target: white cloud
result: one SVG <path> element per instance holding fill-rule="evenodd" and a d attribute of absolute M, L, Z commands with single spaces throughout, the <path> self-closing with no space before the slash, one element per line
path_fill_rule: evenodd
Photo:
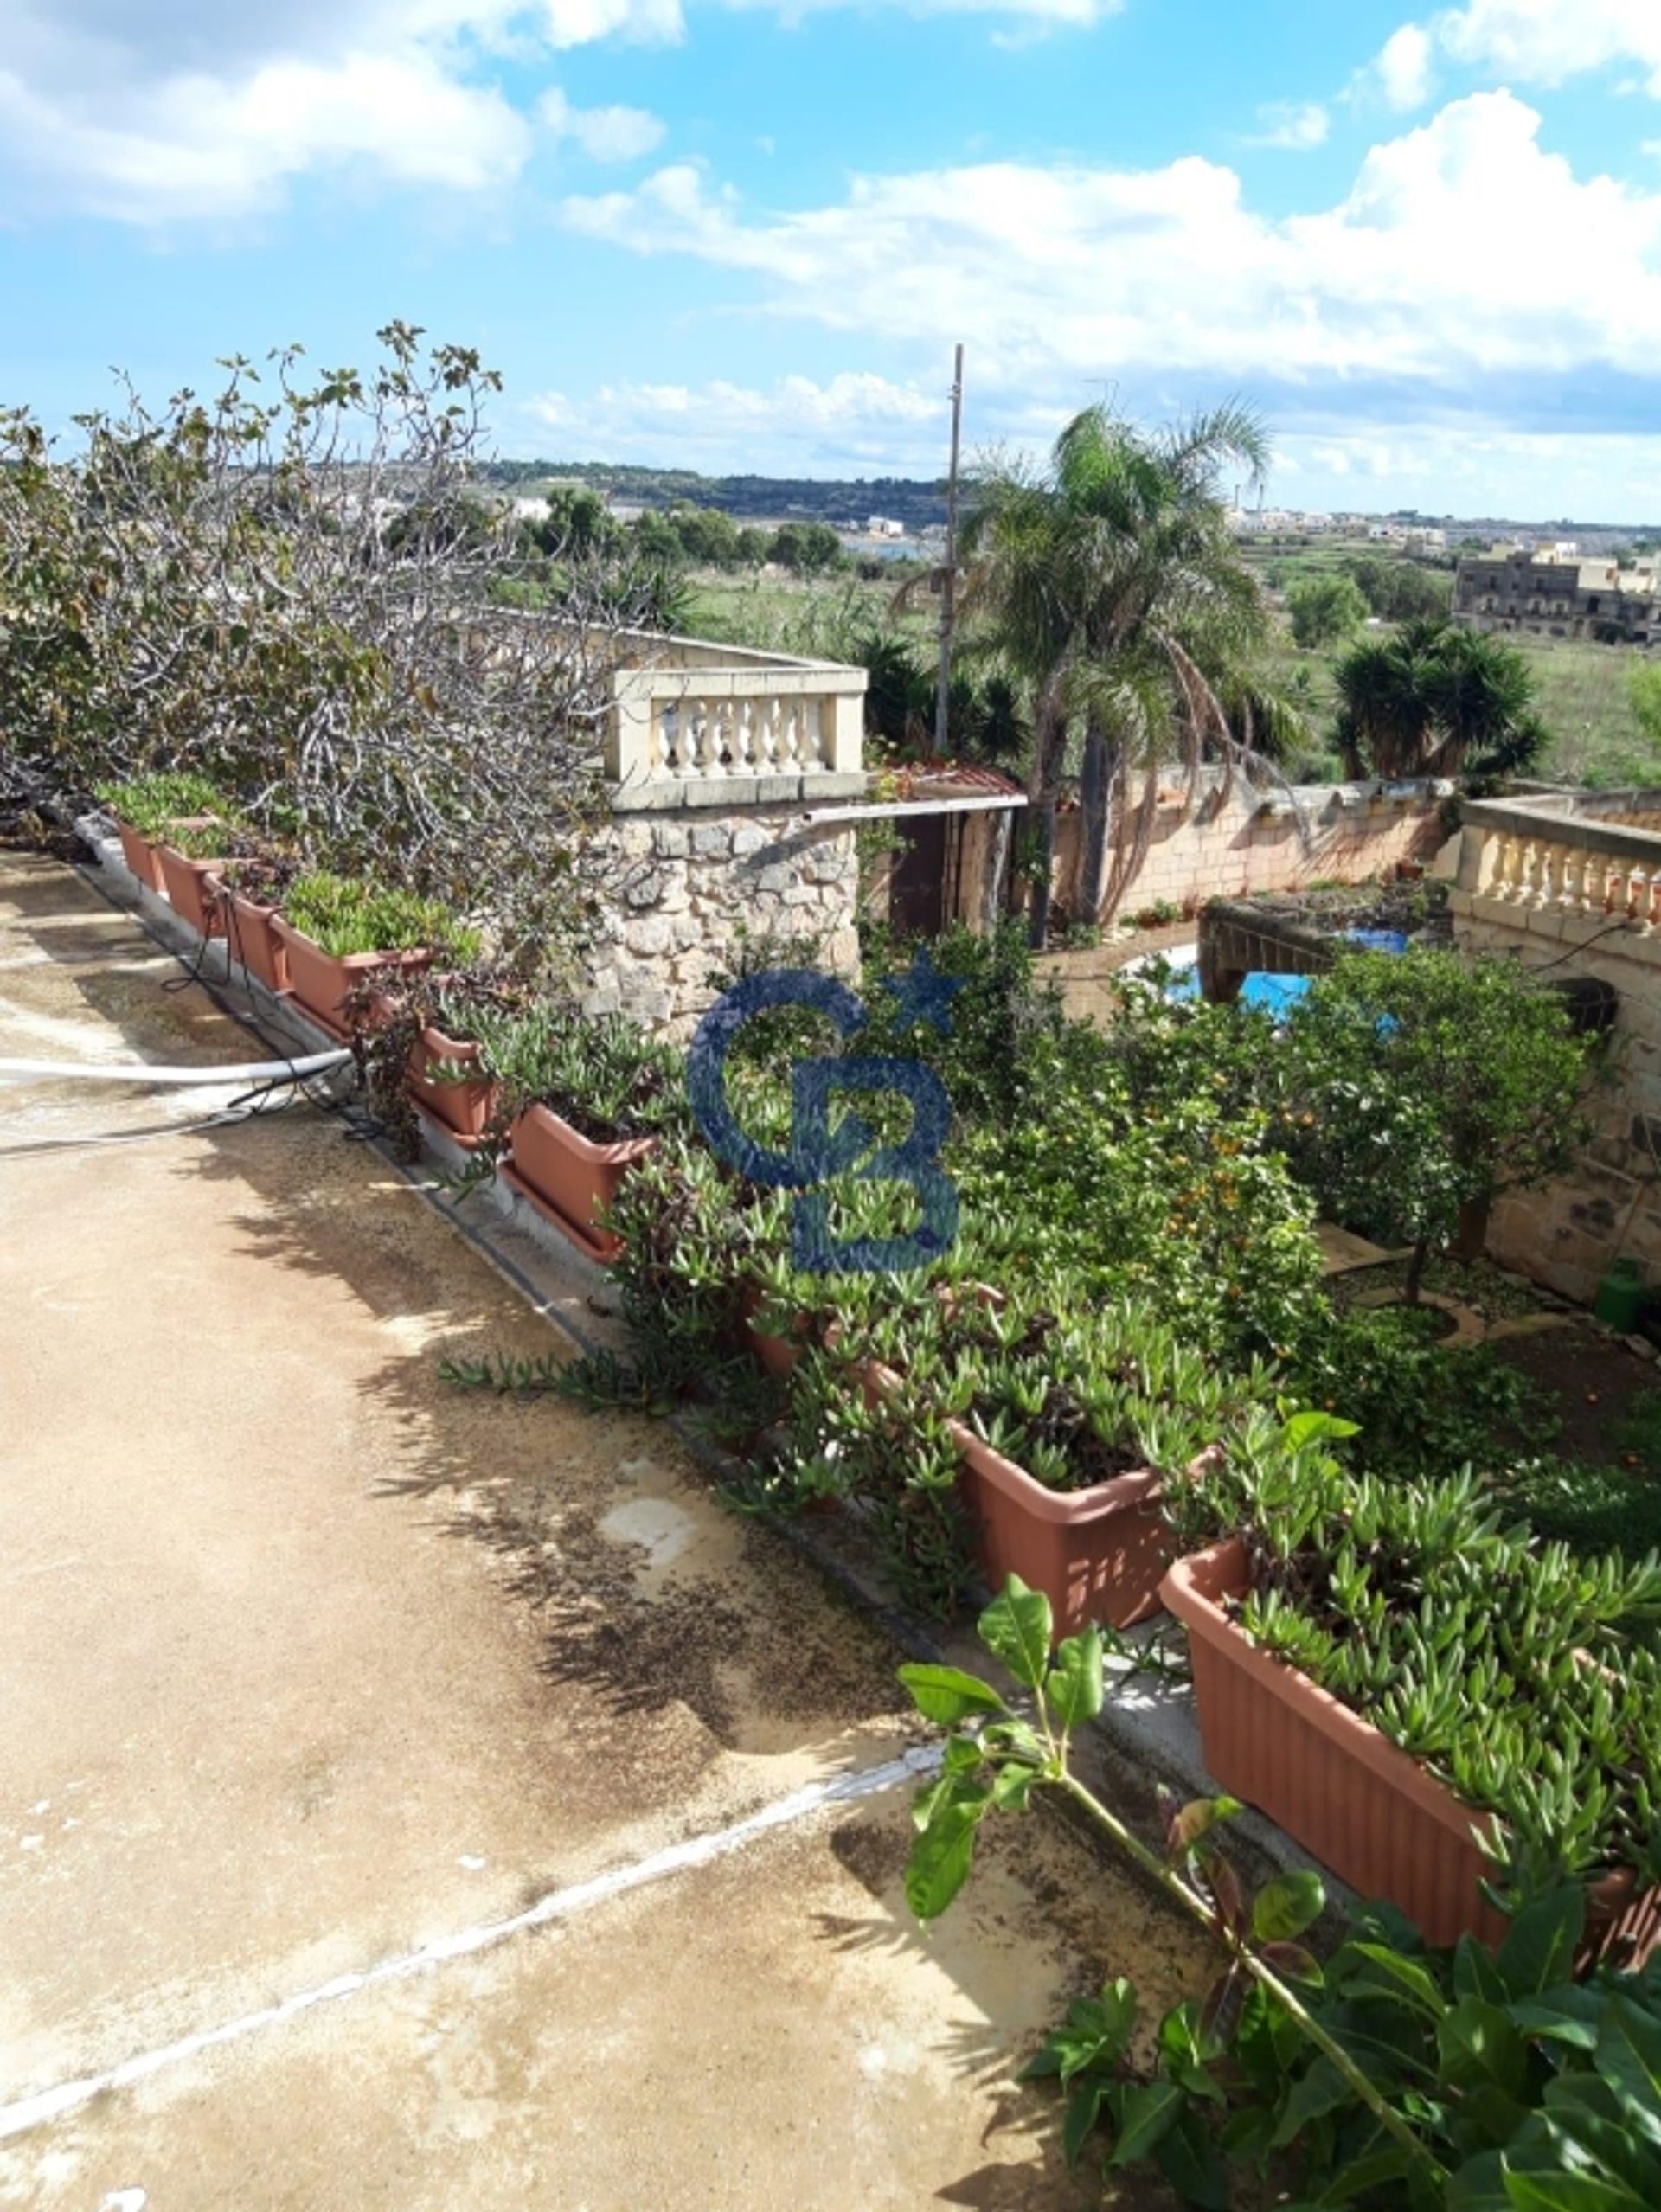
<path fill-rule="evenodd" d="M 1654 0 L 1464 0 L 1465 4 L 1440 10 L 1424 29 L 1410 23 L 1396 32 L 1357 82 L 1357 89 L 1376 89 L 1397 110 L 1411 109 L 1428 97 L 1433 54 L 1509 84 L 1552 88 L 1579 74 L 1619 64 L 1636 65 L 1641 73 L 1637 86 L 1661 99 L 1661 6 Z"/>
<path fill-rule="evenodd" d="M 348 54 L 330 67 L 297 61 L 269 62 L 234 84 L 195 74 L 170 78 L 138 99 L 55 97 L 0 69 L 0 165 L 23 173 L 36 204 L 56 203 L 120 221 L 240 217 L 271 202 L 286 180 L 303 172 L 359 162 L 400 183 L 478 191 L 510 180 L 529 151 L 529 133 L 523 119 L 496 91 L 455 81 L 430 57 L 415 49 L 402 54 Z"/>
<path fill-rule="evenodd" d="M 1541 379 L 1597 368 L 1651 380 L 1661 349 L 1661 192 L 1645 195 L 1606 177 L 1582 178 L 1539 144 L 1540 116 L 1510 94 L 1490 92 L 1449 105 L 1423 126 L 1371 150 L 1345 198 L 1323 212 L 1273 219 L 1251 209 L 1235 171 L 1194 157 L 1151 170 L 998 163 L 856 178 L 840 202 L 782 215 L 754 215 L 695 166 L 673 163 L 629 192 L 568 199 L 562 213 L 570 228 L 638 253 L 677 253 L 762 276 L 775 311 L 916 346 L 972 333 L 981 374 L 1010 388 L 1115 375 L 1189 373 L 1215 381 L 1410 380 L 1461 388 L 1500 374 Z"/>
<path fill-rule="evenodd" d="M 765 390 L 718 380 L 696 387 L 644 382 L 608 384 L 580 401 L 554 391 L 526 402 L 518 413 L 539 428 L 529 443 L 546 451 L 548 432 L 557 434 L 563 451 L 723 471 L 735 465 L 810 471 L 817 465 L 939 470 L 946 429 L 947 395 L 869 373 L 849 372 L 821 383 L 796 375 Z"/>
<path fill-rule="evenodd" d="M 1443 512 L 1512 518 L 1561 515 L 1639 523 L 1661 511 L 1661 435 L 1556 434 L 1518 432 L 1480 417 L 1473 420 L 1363 422 L 1336 429 L 1293 433 L 1282 441 L 1276 458 L 1276 474 L 1298 485 L 1298 501 L 1366 511 L 1413 503 Z"/>
<path fill-rule="evenodd" d="M 283 9 L 242 0 L 0 0 L 0 220 L 73 212 L 139 223 L 233 221 L 278 203 L 292 181 L 307 173 L 354 169 L 381 180 L 474 194 L 499 190 L 519 175 L 536 144 L 529 115 L 499 87 L 500 67 L 605 40 L 673 42 L 684 33 L 683 0 L 291 0 Z M 1093 24 L 1122 0 L 882 0 L 907 14 L 970 13 L 1036 29 Z M 635 109 L 558 106 L 555 129 L 600 159 L 637 157 L 656 142 L 651 119 Z M 701 0 L 701 4 L 766 7 L 787 16 L 852 0 Z"/>
<path fill-rule="evenodd" d="M 1330 116 L 1325 106 L 1318 103 L 1275 103 L 1259 109 L 1258 118 L 1261 129 L 1248 143 L 1269 148 L 1290 151 L 1311 151 L 1325 144 L 1330 131 Z"/>
<path fill-rule="evenodd" d="M 619 105 L 580 110 L 573 106 L 565 93 L 556 87 L 545 93 L 538 104 L 538 119 L 553 138 L 572 138 L 593 160 L 625 162 L 641 158 L 661 143 L 666 129 L 660 119 L 643 110 Z"/>
<path fill-rule="evenodd" d="M 1394 112 L 1406 113 L 1426 104 L 1433 92 L 1433 41 L 1430 34 L 1415 23 L 1407 23 L 1392 35 L 1375 60 L 1353 80 L 1349 89 L 1350 98 L 1364 102 L 1381 101 Z"/>

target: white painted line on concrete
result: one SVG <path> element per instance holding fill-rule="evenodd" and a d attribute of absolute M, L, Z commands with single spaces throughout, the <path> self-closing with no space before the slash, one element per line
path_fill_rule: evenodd
<path fill-rule="evenodd" d="M 63 2083 L 0 2108 L 0 2142 L 19 2135 L 78 2109 L 106 2092 L 125 2088 L 202 2053 L 280 2026 L 306 2011 L 483 1952 L 535 1927 L 571 1918 L 617 1896 L 728 1856 L 763 1834 L 792 1825 L 829 1807 L 878 1795 L 937 1771 L 942 1756 L 940 1745 L 919 1746 L 882 1765 L 805 1786 L 728 1827 L 696 1837 L 564 1889 L 550 1892 L 518 1914 L 430 1939 L 415 1950 L 283 1999 L 278 2004 L 123 2061 L 101 2074 Z"/>

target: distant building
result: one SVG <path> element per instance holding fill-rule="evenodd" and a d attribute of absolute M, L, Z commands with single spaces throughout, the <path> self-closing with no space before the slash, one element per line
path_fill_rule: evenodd
<path fill-rule="evenodd" d="M 866 524 L 866 534 L 872 536 L 895 539 L 901 538 L 906 535 L 903 521 L 872 515 Z"/>
<path fill-rule="evenodd" d="M 1653 557 L 1625 570 L 1608 560 L 1581 561 L 1555 548 L 1540 552 L 1526 547 L 1502 546 L 1459 562 L 1453 609 L 1456 618 L 1472 627 L 1645 645 L 1661 642 L 1661 574 Z"/>

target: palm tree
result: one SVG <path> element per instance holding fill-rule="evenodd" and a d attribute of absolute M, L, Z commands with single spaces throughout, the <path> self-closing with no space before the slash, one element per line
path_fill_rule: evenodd
<path fill-rule="evenodd" d="M 1531 763 L 1545 741 L 1546 730 L 1533 709 L 1534 682 L 1528 663 L 1519 652 L 1491 635 L 1455 626 L 1444 618 L 1423 618 L 1405 623 L 1393 636 L 1356 645 L 1334 670 L 1341 702 L 1337 733 L 1348 773 L 1387 778 L 1513 772 Z"/>
<path fill-rule="evenodd" d="M 1161 766 L 1179 760 L 1191 795 L 1201 762 L 1209 756 L 1234 766 L 1256 757 L 1241 738 L 1227 702 L 1239 705 L 1269 619 L 1261 593 L 1238 555 L 1218 485 L 1224 465 L 1259 480 L 1268 463 L 1267 438 L 1254 414 L 1230 405 L 1164 432 L 1148 433 L 1096 406 L 1065 427 L 1042 471 L 1000 461 L 981 472 L 964 533 L 963 609 L 1030 693 L 1034 737 L 1030 783 L 1046 859 L 1053 853 L 1055 798 L 1070 736 L 1082 732 L 1081 787 L 1083 832 L 1074 911 L 1088 918 L 1111 912 L 1145 855 Z M 1033 941 L 1048 934 L 1049 869 L 1041 861 L 1034 891 Z"/>

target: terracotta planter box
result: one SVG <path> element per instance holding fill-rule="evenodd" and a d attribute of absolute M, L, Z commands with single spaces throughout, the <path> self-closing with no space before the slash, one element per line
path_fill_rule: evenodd
<path fill-rule="evenodd" d="M 444 1083 L 433 1081 L 429 1071 L 438 1064 L 477 1066 L 483 1055 L 478 1043 L 456 1040 L 428 1024 L 412 1049 L 407 1072 L 407 1087 L 415 1104 L 443 1125 L 449 1133 L 467 1145 L 476 1145 L 488 1128 L 499 1094 L 497 1084 L 484 1078 Z"/>
<path fill-rule="evenodd" d="M 1259 1808 L 1364 1898 L 1386 1900 L 1408 1914 L 1433 1945 L 1450 1945 L 1466 1931 L 1491 1944 L 1503 1940 L 1508 1923 L 1479 1889 L 1486 1863 L 1472 1837 L 1477 1815 L 1410 1755 L 1301 1672 L 1258 1650 L 1222 1607 L 1246 1587 L 1245 1548 L 1236 1539 L 1177 1562 L 1164 1579 L 1164 1601 L 1187 1626 L 1205 1764 L 1222 1789 Z M 1594 1953 L 1631 1947 L 1640 1960 L 1661 1940 L 1661 1894 L 1638 1892 L 1635 1878 L 1618 1874 L 1589 1892 L 1588 1946 Z"/>
<path fill-rule="evenodd" d="M 599 1215 L 615 1196 L 632 1167 L 655 1150 L 656 1138 L 645 1138 L 609 1144 L 594 1144 L 546 1106 L 538 1103 L 516 1119 L 510 1135 L 510 1164 L 502 1171 L 510 1185 L 531 1199 L 584 1252 L 596 1260 L 609 1260 L 620 1249 L 620 1241 L 600 1226 Z"/>
<path fill-rule="evenodd" d="M 1065 1493 L 1053 1491 L 988 1446 L 961 1421 L 948 1424 L 962 1462 L 964 1497 L 974 1523 L 980 1567 L 990 1588 L 999 1592 L 1012 1572 L 1049 1600 L 1057 1640 L 1094 1621 L 1124 1628 L 1161 1610 L 1162 1581 L 1173 1557 L 1170 1533 L 1158 1506 L 1162 1478 L 1151 1470 L 1130 1472 L 1086 1490 Z M 868 1400 L 894 1399 L 904 1391 L 901 1376 L 872 1361 L 863 1377 Z"/>
<path fill-rule="evenodd" d="M 332 956 L 279 914 L 272 919 L 271 928 L 285 957 L 292 995 L 305 1012 L 337 1037 L 349 1034 L 342 1010 L 344 999 L 365 976 L 390 966 L 417 972 L 429 965 L 433 956 L 428 950 L 358 953 L 344 956 Z"/>
<path fill-rule="evenodd" d="M 192 860 L 164 843 L 155 848 L 166 895 L 179 917 L 203 938 L 219 934 L 224 924 L 218 901 L 208 882 L 225 863 L 221 859 Z"/>
<path fill-rule="evenodd" d="M 290 989 L 285 947 L 273 928 L 279 910 L 275 904 L 262 904 L 226 887 L 216 875 L 210 879 L 208 888 L 217 900 L 229 956 L 273 994 L 286 995 Z"/>
<path fill-rule="evenodd" d="M 117 818 L 116 826 L 125 864 L 131 874 L 144 886 L 158 894 L 163 894 L 164 888 L 156 848 L 128 824 Z"/>
<path fill-rule="evenodd" d="M 1132 1471 L 1081 1491 L 1056 1492 L 994 1450 L 964 1425 L 954 1421 L 950 1427 L 963 1462 L 965 1494 L 974 1521 L 982 1571 L 993 1591 L 1002 1590 L 1011 1571 L 1050 1600 L 1057 1638 L 1071 1635 L 1093 1621 L 1125 1628 L 1161 1611 L 1161 1583 L 1174 1555 L 1170 1530 L 1158 1507 L 1161 1478 L 1152 1471 Z"/>

